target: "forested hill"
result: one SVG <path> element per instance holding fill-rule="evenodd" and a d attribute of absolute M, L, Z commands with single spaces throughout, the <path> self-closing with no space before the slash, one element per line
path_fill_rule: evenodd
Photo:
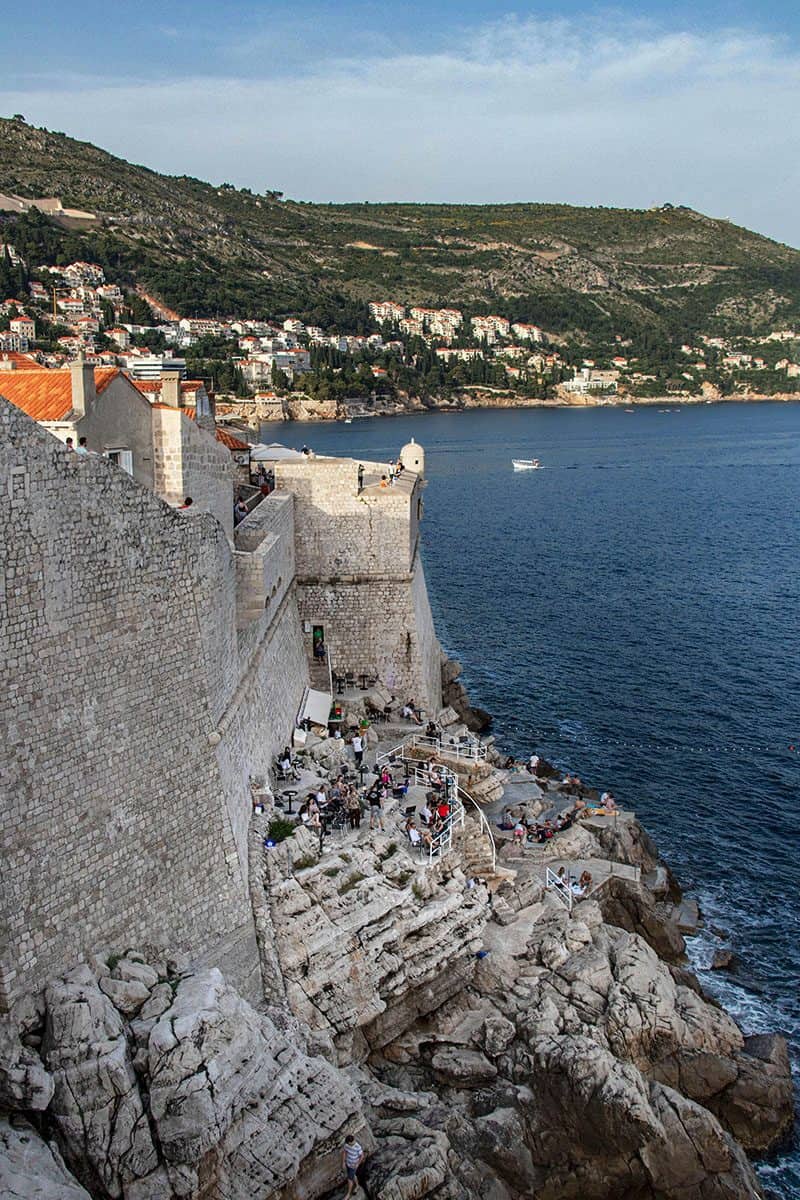
<path fill-rule="evenodd" d="M 374 298 L 459 307 L 473 313 L 497 311 L 513 319 L 533 321 L 554 332 L 689 337 L 698 330 L 729 335 L 758 332 L 800 323 L 800 252 L 719 219 L 670 205 L 648 211 L 527 204 L 469 206 L 397 204 L 320 205 L 282 199 L 279 191 L 261 195 L 184 176 L 172 178 L 129 163 L 91 145 L 14 120 L 0 120 L 0 192 L 28 197 L 59 196 L 64 204 L 97 213 L 98 223 L 84 231 L 67 230 L 37 215 L 3 218 L 2 234 L 35 264 L 86 259 L 103 264 L 110 278 L 141 285 L 181 315 L 278 316 L 292 311 L 327 325 L 364 311 L 363 301 Z"/>

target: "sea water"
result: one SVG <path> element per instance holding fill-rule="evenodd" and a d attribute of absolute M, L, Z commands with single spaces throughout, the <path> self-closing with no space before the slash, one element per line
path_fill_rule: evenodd
<path fill-rule="evenodd" d="M 598 787 L 611 787 L 622 805 L 635 809 L 687 891 L 698 899 L 707 923 L 700 936 L 689 941 L 689 957 L 702 982 L 749 1032 L 783 1030 L 800 1062 L 800 871 L 797 865 L 800 781 L 800 404 L 723 404 L 664 408 L 494 411 L 428 415 L 338 424 L 270 424 L 263 439 L 366 459 L 392 459 L 412 435 L 427 455 L 423 554 L 436 627 L 447 651 L 462 662 L 472 701 L 492 712 L 502 748 L 526 756 L 534 749 Z M 797 1140 L 757 1166 L 764 1184 L 784 1200 L 800 1196 L 800 1156 Z M 733 972 L 710 971 L 713 952 L 732 948 L 737 958 Z M 541 459 L 540 471 L 513 472 L 513 457 Z"/>

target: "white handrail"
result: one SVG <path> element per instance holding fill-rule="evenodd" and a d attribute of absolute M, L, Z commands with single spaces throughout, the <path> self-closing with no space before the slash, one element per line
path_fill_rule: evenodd
<path fill-rule="evenodd" d="M 445 741 L 446 734 L 442 733 L 435 737 L 418 734 L 411 735 L 405 744 L 413 747 L 430 748 L 436 752 L 460 759 L 476 762 L 486 760 L 486 747 L 477 739 L 470 738 L 465 742 L 461 742 L 453 738 L 448 742 Z"/>
<path fill-rule="evenodd" d="M 457 825 L 463 827 L 465 823 L 465 808 L 462 800 L 468 800 L 477 811 L 481 825 L 490 842 L 492 859 L 492 870 L 496 868 L 496 843 L 488 821 L 477 802 L 459 785 L 457 774 L 444 764 L 438 763 L 433 764 L 409 756 L 408 750 L 413 749 L 420 739 L 413 735 L 409 739 L 376 758 L 377 767 L 401 760 L 416 785 L 430 783 L 431 770 L 435 767 L 442 780 L 447 800 L 450 806 L 450 812 L 444 823 L 444 829 L 430 842 L 428 860 L 430 865 L 451 848 L 453 831 Z"/>
<path fill-rule="evenodd" d="M 571 913 L 574 898 L 571 889 L 566 882 L 548 867 L 546 869 L 546 889 L 554 891 L 566 906 L 569 913 Z"/>

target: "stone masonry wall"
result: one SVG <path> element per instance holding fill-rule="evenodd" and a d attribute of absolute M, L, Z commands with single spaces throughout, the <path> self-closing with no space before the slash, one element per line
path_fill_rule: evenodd
<path fill-rule="evenodd" d="M 363 492 L 358 491 L 358 464 L 357 460 L 316 458 L 306 461 L 289 461 L 275 464 L 276 488 L 294 492 L 297 576 L 319 578 L 408 573 L 411 567 L 410 522 L 412 508 L 416 508 L 418 487 L 411 490 L 408 486 Z"/>
<path fill-rule="evenodd" d="M 246 882 L 230 813 L 249 812 L 249 794 L 242 788 L 247 763 L 234 774 L 208 740 L 217 722 L 211 709 L 208 677 L 218 669 L 208 656 L 216 635 L 225 646 L 224 595 L 213 604 L 214 582 L 232 573 L 228 544 L 211 517 L 176 513 L 103 458 L 75 456 L 13 407 L 0 400 L 1 647 L 4 665 L 0 693 L 3 753 L 2 876 L 0 883 L 0 990 L 7 998 L 42 981 L 92 947 L 148 943 L 184 948 L 230 972 L 251 995 L 257 962 Z M 284 665 L 264 653 L 256 679 L 283 677 Z M 251 729 L 240 745 L 254 746 L 258 735 Z M 204 579 L 208 606 L 197 608 Z M 283 705 L 275 694 L 263 704 Z M 225 961 L 233 946 L 235 962 Z"/>
<path fill-rule="evenodd" d="M 315 460 L 281 463 L 275 468 L 278 489 L 290 489 L 295 495 L 295 530 L 299 613 L 304 624 L 322 624 L 333 670 L 378 675 L 398 696 L 413 697 L 433 714 L 441 708 L 440 653 L 429 608 L 422 565 L 417 552 L 421 482 L 410 474 L 396 487 L 358 492 L 358 460 Z M 381 473 L 377 465 L 364 462 L 367 478 Z M 304 633 L 307 654 L 311 654 L 311 633 Z"/>
<path fill-rule="evenodd" d="M 422 565 L 418 557 L 412 574 L 395 578 L 298 584 L 298 607 L 302 622 L 324 625 L 326 642 L 334 671 L 377 674 L 400 699 L 413 698 L 434 716 L 441 708 L 440 651 L 430 611 Z M 310 635 L 305 635 L 310 653 Z"/>
<path fill-rule="evenodd" d="M 228 450 L 206 431 L 202 430 L 179 409 L 157 404 L 152 407 L 155 492 L 171 505 L 180 505 L 187 496 L 192 496 L 194 508 L 214 514 L 230 540 L 233 533 L 233 492 L 235 470 Z"/>

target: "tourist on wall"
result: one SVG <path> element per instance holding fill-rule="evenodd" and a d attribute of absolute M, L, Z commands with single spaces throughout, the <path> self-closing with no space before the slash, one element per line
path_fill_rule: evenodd
<path fill-rule="evenodd" d="M 234 508 L 234 526 L 238 525 L 242 521 L 248 516 L 248 510 L 245 502 L 240 496 Z"/>

